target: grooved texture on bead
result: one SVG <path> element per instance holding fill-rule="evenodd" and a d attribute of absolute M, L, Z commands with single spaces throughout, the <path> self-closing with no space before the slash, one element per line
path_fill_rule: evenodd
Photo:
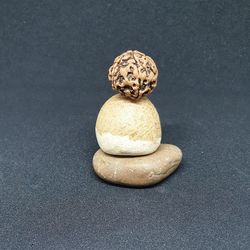
<path fill-rule="evenodd" d="M 132 99 L 137 99 L 150 94 L 156 86 L 157 84 L 158 71 L 155 63 L 152 58 L 138 51 L 134 50 L 130 50 L 126 52 L 115 58 L 113 65 L 109 68 L 108 79 L 112 81 L 112 88 L 119 92 L 123 95 Z"/>

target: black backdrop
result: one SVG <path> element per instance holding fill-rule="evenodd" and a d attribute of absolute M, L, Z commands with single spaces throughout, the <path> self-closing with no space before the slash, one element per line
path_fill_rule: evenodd
<path fill-rule="evenodd" d="M 250 146 L 250 70 L 249 48 L 250 6 L 249 1 L 200 1 L 196 0 L 180 1 L 0 1 L 0 205 L 0 249 L 248 249 L 250 242 L 249 238 Z M 176 144 L 183 150 L 184 158 L 180 168 L 164 182 L 151 188 L 139 189 L 119 187 L 104 183 L 93 174 L 91 163 L 93 154 L 98 148 L 94 132 L 95 120 L 99 109 L 106 99 L 114 94 L 107 79 L 107 71 L 115 56 L 128 49 L 137 49 L 153 57 L 157 63 L 160 75 L 158 85 L 150 98 L 159 111 L 163 129 L 163 142 Z"/>

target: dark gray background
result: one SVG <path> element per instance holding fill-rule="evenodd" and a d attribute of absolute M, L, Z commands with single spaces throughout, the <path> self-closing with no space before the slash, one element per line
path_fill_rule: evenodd
<path fill-rule="evenodd" d="M 249 53 L 250 1 L 244 1 L 111 1 L 7 1 L 0 1 L 0 199 L 0 249 L 245 249 L 249 248 L 250 162 L 250 62 Z M 137 49 L 153 57 L 157 63 L 160 72 L 158 86 L 150 97 L 160 113 L 163 130 L 163 142 L 176 144 L 183 150 L 184 158 L 180 168 L 164 182 L 151 188 L 139 189 L 119 187 L 104 183 L 93 174 L 91 163 L 93 154 L 98 148 L 94 131 L 96 117 L 101 106 L 113 93 L 107 78 L 107 71 L 115 56 L 128 49 Z"/>

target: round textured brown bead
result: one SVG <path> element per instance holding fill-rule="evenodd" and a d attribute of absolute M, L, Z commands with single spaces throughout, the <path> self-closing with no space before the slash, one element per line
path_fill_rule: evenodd
<path fill-rule="evenodd" d="M 137 99 L 150 94 L 156 86 L 157 84 L 158 71 L 155 63 L 152 58 L 138 51 L 134 50 L 134 51 L 130 50 L 126 52 L 115 58 L 113 65 L 109 69 L 108 79 L 112 81 L 112 88 L 118 91 L 124 96 L 128 97 L 132 99 Z"/>

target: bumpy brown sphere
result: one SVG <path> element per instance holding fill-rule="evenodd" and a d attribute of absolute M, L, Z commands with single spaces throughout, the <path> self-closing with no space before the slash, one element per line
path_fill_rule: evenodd
<path fill-rule="evenodd" d="M 108 79 L 112 81 L 112 88 L 120 92 L 124 96 L 128 97 L 132 99 L 138 99 L 142 97 L 151 93 L 157 84 L 158 71 L 155 63 L 152 58 L 138 51 L 134 50 L 134 51 L 130 50 L 126 52 L 115 58 L 113 65 L 109 69 Z"/>

